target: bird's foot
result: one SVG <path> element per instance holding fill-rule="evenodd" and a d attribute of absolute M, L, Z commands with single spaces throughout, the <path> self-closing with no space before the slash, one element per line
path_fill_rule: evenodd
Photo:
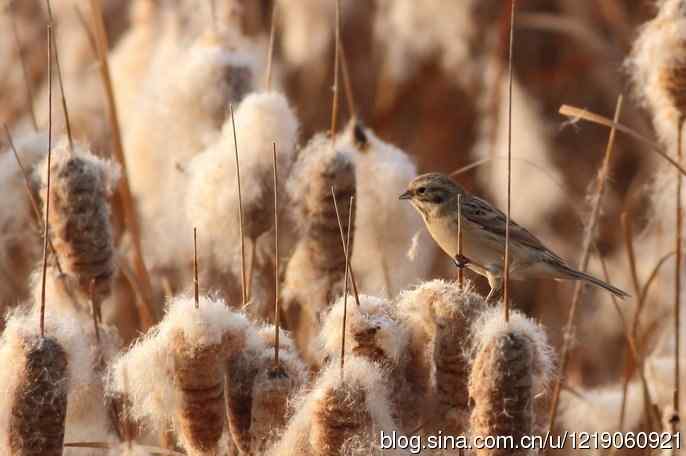
<path fill-rule="evenodd" d="M 468 266 L 471 262 L 467 257 L 461 254 L 457 254 L 453 259 L 455 264 L 458 268 L 463 269 Z"/>

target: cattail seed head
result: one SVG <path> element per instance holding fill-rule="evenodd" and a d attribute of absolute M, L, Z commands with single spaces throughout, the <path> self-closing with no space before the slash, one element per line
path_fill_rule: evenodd
<path fill-rule="evenodd" d="M 523 435 L 531 435 L 538 431 L 535 414 L 536 398 L 545 395 L 552 370 L 552 351 L 541 328 L 517 312 L 512 314 L 508 323 L 502 319 L 502 309 L 493 308 L 484 312 L 472 328 L 474 336 L 473 348 L 474 358 L 469 379 L 469 392 L 470 400 L 473 404 L 470 418 L 471 434 L 477 436 L 513 436 L 516 443 Z M 527 449 L 517 453 L 509 449 L 483 449 L 477 454 L 494 455 L 529 454 Z"/>
<path fill-rule="evenodd" d="M 111 278 L 114 272 L 114 250 L 110 220 L 110 206 L 109 201 L 119 176 L 118 168 L 112 163 L 98 158 L 77 144 L 71 153 L 65 144 L 54 149 L 51 170 L 52 183 L 49 219 L 54 246 L 65 273 L 76 281 L 83 292 L 87 295 L 91 282 L 95 280 L 95 294 L 101 297 L 109 294 Z M 43 185 L 47 185 L 47 161 L 40 168 Z"/>
<path fill-rule="evenodd" d="M 686 116 L 686 98 L 683 93 L 686 88 L 686 8 L 681 0 L 661 0 L 658 4 L 658 15 L 642 26 L 639 34 L 633 45 L 632 52 L 626 63 L 637 97 L 651 112 L 655 129 L 665 146 L 671 148 L 676 146 L 677 133 L 677 120 Z"/>
<path fill-rule="evenodd" d="M 244 350 L 249 324 L 242 315 L 231 312 L 223 301 L 204 296 L 200 298 L 199 307 L 195 308 L 194 299 L 190 297 L 180 297 L 172 300 L 162 321 L 115 362 L 110 370 L 108 392 L 109 396 L 124 395 L 128 398 L 130 417 L 138 421 L 146 420 L 159 431 L 170 422 L 185 449 L 192 454 L 211 454 L 216 451 L 220 451 L 224 444 L 221 437 L 225 422 L 224 403 L 224 360 Z"/>
<path fill-rule="evenodd" d="M 10 455 L 48 455 L 62 455 L 67 405 L 67 356 L 64 350 L 54 338 L 34 336 L 23 341 L 24 364 L 14 397 L 8 429 Z"/>

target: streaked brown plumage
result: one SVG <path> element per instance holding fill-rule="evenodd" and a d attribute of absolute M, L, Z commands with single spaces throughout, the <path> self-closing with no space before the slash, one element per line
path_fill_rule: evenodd
<path fill-rule="evenodd" d="M 462 195 L 461 202 L 463 245 L 462 255 L 468 259 L 466 266 L 475 272 L 486 277 L 491 287 L 489 298 L 499 295 L 501 290 L 505 251 L 506 215 L 487 202 L 467 192 L 447 176 L 435 172 L 416 177 L 409 185 L 407 190 L 399 198 L 409 200 L 422 216 L 432 237 L 447 254 L 456 261 L 462 261 L 457 257 L 458 231 L 458 195 Z M 513 281 L 534 278 L 550 278 L 558 280 L 583 280 L 607 290 L 621 298 L 629 297 L 627 293 L 588 274 L 573 269 L 561 258 L 549 249 L 534 235 L 510 219 L 510 277 Z"/>

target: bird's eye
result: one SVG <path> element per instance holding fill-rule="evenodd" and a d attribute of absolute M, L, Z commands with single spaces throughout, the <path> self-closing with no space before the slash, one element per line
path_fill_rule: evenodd
<path fill-rule="evenodd" d="M 426 192 L 426 188 L 424 187 L 420 187 L 417 189 L 417 193 L 420 194 L 424 194 Z"/>

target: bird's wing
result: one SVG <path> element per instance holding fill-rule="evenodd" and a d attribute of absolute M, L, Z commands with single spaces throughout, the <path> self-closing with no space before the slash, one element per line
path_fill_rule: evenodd
<path fill-rule="evenodd" d="M 468 220 L 478 225 L 483 229 L 489 232 L 505 237 L 507 219 L 505 214 L 484 200 L 473 195 L 465 195 L 462 201 L 462 215 Z M 562 259 L 549 249 L 537 238 L 526 229 L 510 219 L 510 241 L 518 243 L 541 251 L 550 255 L 555 259 L 565 263 Z"/>

